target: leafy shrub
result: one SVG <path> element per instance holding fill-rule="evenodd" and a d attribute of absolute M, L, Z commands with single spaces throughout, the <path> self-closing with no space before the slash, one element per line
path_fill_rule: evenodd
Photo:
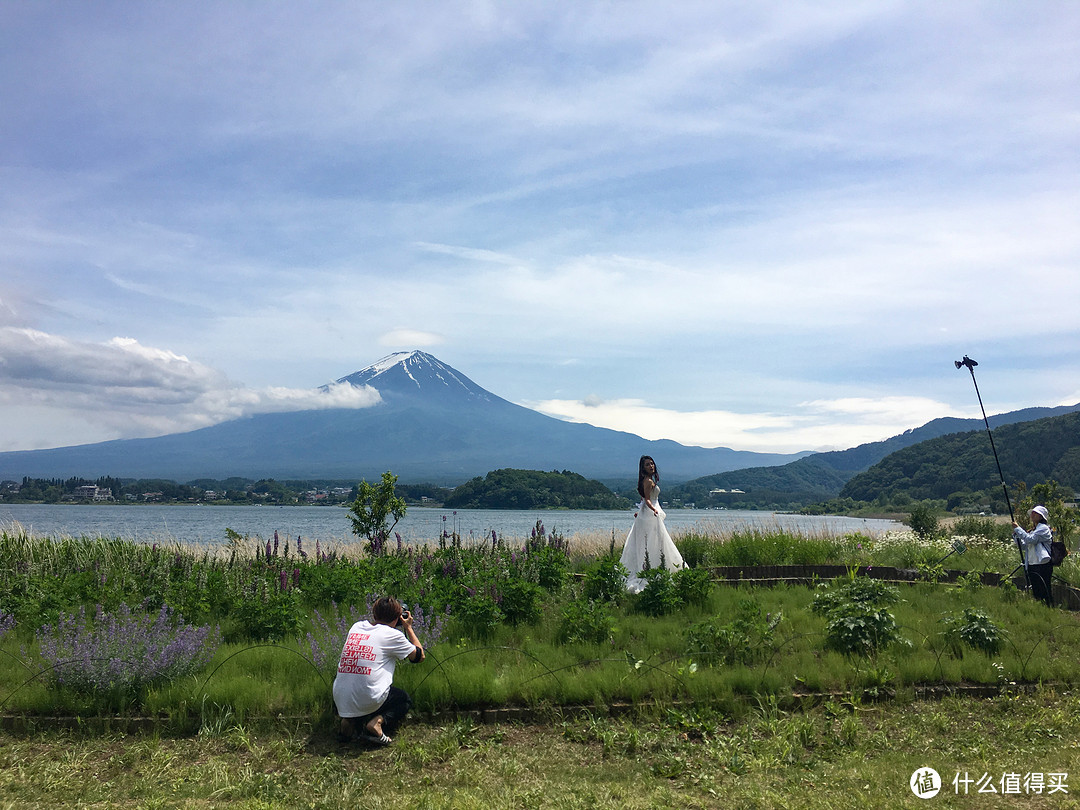
<path fill-rule="evenodd" d="M 823 588 L 815 595 L 812 605 L 812 612 L 827 615 L 847 604 L 861 605 L 867 608 L 885 607 L 896 602 L 899 598 L 899 593 L 895 587 L 882 580 L 878 580 L 867 577 L 853 577 L 849 578 L 839 578 Z"/>
<path fill-rule="evenodd" d="M 852 603 L 848 603 L 831 614 L 831 619 L 826 628 L 826 643 L 829 648 L 848 655 L 871 655 L 895 643 L 903 642 L 894 618 L 891 613 L 883 609 L 874 609 Z"/>
<path fill-rule="evenodd" d="M 672 572 L 663 567 L 644 569 L 639 575 L 648 582 L 645 587 L 637 596 L 634 606 L 637 611 L 652 616 L 661 616 L 675 612 L 683 606 L 679 595 Z"/>
<path fill-rule="evenodd" d="M 674 582 L 676 594 L 681 604 L 703 607 L 707 604 L 712 587 L 711 577 L 707 569 L 701 568 L 683 568 L 674 573 Z"/>
<path fill-rule="evenodd" d="M 617 623 L 607 603 L 588 599 L 574 599 L 565 604 L 562 610 L 556 634 L 557 641 L 562 644 L 582 643 L 587 644 L 601 644 L 611 640 Z"/>
<path fill-rule="evenodd" d="M 534 624 L 540 620 L 540 607 L 542 591 L 538 585 L 519 579 L 513 579 L 502 584 L 500 588 L 501 601 L 500 606 L 506 622 L 512 625 L 527 624 Z"/>
<path fill-rule="evenodd" d="M 584 597 L 589 601 L 610 602 L 617 601 L 625 592 L 625 581 L 629 573 L 616 556 L 604 556 L 590 564 L 584 571 L 583 584 Z"/>
<path fill-rule="evenodd" d="M 42 658 L 50 665 L 52 682 L 83 692 L 130 692 L 149 684 L 168 681 L 197 671 L 212 658 L 220 642 L 220 635 L 215 629 L 173 623 L 169 609 L 163 606 L 157 614 L 133 614 L 127 605 L 123 605 L 114 613 L 106 613 L 100 606 L 91 620 L 82 607 L 77 614 L 62 614 L 55 625 L 44 625 L 36 634 Z"/>
<path fill-rule="evenodd" d="M 1002 632 L 985 613 L 971 608 L 965 608 L 960 615 L 946 617 L 943 621 L 946 626 L 946 637 L 952 644 L 954 649 L 958 649 L 961 643 L 990 655 L 996 654 L 1002 646 Z"/>
<path fill-rule="evenodd" d="M 933 539 L 939 535 L 939 522 L 936 514 L 932 506 L 925 502 L 920 502 L 911 507 L 907 522 L 913 531 L 920 540 L 928 541 Z"/>
<path fill-rule="evenodd" d="M 763 615 L 758 601 L 745 599 L 739 603 L 736 616 L 731 622 L 723 623 L 716 617 L 690 625 L 685 631 L 687 652 L 693 656 L 703 655 L 708 664 L 751 664 L 761 660 L 765 652 L 770 649 L 774 631 L 782 619 L 782 613 Z"/>
<path fill-rule="evenodd" d="M 937 583 L 944 577 L 945 573 L 944 567 L 941 562 L 933 561 L 923 561 L 916 564 L 916 569 L 920 580 L 933 583 Z"/>
<path fill-rule="evenodd" d="M 952 534 L 963 537 L 981 537 L 991 540 L 998 540 L 1007 543 L 1011 537 L 1011 530 L 1009 525 L 998 521 L 991 517 L 967 515 L 959 518 L 954 522 L 950 530 Z"/>
<path fill-rule="evenodd" d="M 498 626 L 504 620 L 504 615 L 499 605 L 491 594 L 463 587 L 463 592 L 453 609 L 453 617 L 457 622 L 458 630 L 462 635 L 479 640 L 487 640 L 493 637 Z"/>
<path fill-rule="evenodd" d="M 957 577 L 957 586 L 962 590 L 966 592 L 971 593 L 981 590 L 983 587 L 982 579 L 978 571 L 970 571 Z"/>
<path fill-rule="evenodd" d="M 230 641 L 244 638 L 256 641 L 275 641 L 297 636 L 302 626 L 303 618 L 298 591 L 285 585 L 268 586 L 265 582 L 255 581 L 249 588 L 232 613 L 236 626 L 235 632 L 230 635 Z"/>
<path fill-rule="evenodd" d="M 300 587 L 306 602 L 312 605 L 326 605 L 332 603 L 344 604 L 362 599 L 366 592 L 360 584 L 371 577 L 365 576 L 368 566 L 364 565 L 360 571 L 357 565 L 348 563 L 342 560 L 334 559 L 322 562 L 300 564 Z"/>
<path fill-rule="evenodd" d="M 815 596 L 811 607 L 812 611 L 826 616 L 829 620 L 826 629 L 826 646 L 848 655 L 871 655 L 893 643 L 904 643 L 892 614 L 883 608 L 899 599 L 897 590 L 883 581 L 862 577 L 854 577 L 844 581 L 838 581 Z"/>

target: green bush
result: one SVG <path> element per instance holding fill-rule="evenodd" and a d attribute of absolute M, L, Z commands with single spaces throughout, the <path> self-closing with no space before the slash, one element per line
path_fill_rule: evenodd
<path fill-rule="evenodd" d="M 945 635 L 955 650 L 959 650 L 961 644 L 983 652 L 988 656 L 993 655 L 1000 651 L 1003 641 L 1001 631 L 993 621 L 983 612 L 969 608 L 964 608 L 961 614 L 947 617 L 943 621 L 946 626 Z"/>
<path fill-rule="evenodd" d="M 903 642 L 893 615 L 884 608 L 899 599 L 898 591 L 887 583 L 867 577 L 853 577 L 838 580 L 815 595 L 811 608 L 813 612 L 826 615 L 828 621 L 826 632 L 826 647 L 848 655 L 871 655 L 893 644 Z"/>
<path fill-rule="evenodd" d="M 708 570 L 703 568 L 683 568 L 674 573 L 674 583 L 676 594 L 680 603 L 684 605 L 703 607 L 707 604 L 712 588 L 712 581 Z"/>
<path fill-rule="evenodd" d="M 709 560 L 716 541 L 704 535 L 693 532 L 689 532 L 681 537 L 677 543 L 677 547 L 686 565 L 692 568 L 704 567 Z"/>
<path fill-rule="evenodd" d="M 612 555 L 607 555 L 595 561 L 585 568 L 583 580 L 583 592 L 586 599 L 591 601 L 608 602 L 614 602 L 621 598 L 625 591 L 625 584 L 628 573 L 618 558 Z"/>
<path fill-rule="evenodd" d="M 554 545 L 549 545 L 530 552 L 529 558 L 530 566 L 535 572 L 537 583 L 546 590 L 550 592 L 557 592 L 564 584 L 570 565 L 569 556 L 564 548 Z"/>
<path fill-rule="evenodd" d="M 246 598 L 242 599 L 233 611 L 234 625 L 226 640 L 233 642 L 245 639 L 256 641 L 278 641 L 298 636 L 305 618 L 301 608 L 298 590 L 269 585 L 265 582 L 254 582 Z"/>
<path fill-rule="evenodd" d="M 315 606 L 325 605 L 331 603 L 345 604 L 362 602 L 366 594 L 361 592 L 360 583 L 367 579 L 357 564 L 335 559 L 316 563 L 309 563 L 300 566 L 300 587 L 306 603 Z M 362 568 L 368 568 L 366 561 Z"/>
<path fill-rule="evenodd" d="M 587 599 L 574 599 L 567 603 L 562 609 L 556 633 L 556 641 L 561 644 L 582 643 L 587 644 L 604 644 L 612 639 L 616 625 L 616 620 L 609 606 L 604 602 Z"/>
<path fill-rule="evenodd" d="M 828 616 L 835 610 L 848 604 L 861 605 L 868 609 L 891 605 L 899 599 L 899 593 L 895 587 L 884 581 L 865 577 L 839 578 L 820 589 L 813 599 L 812 608 L 814 612 Z"/>
<path fill-rule="evenodd" d="M 539 621 L 541 613 L 541 600 L 543 593 L 540 587 L 533 583 L 518 579 L 513 579 L 503 584 L 500 589 L 501 602 L 500 607 L 506 622 L 512 625 L 527 624 L 534 624 Z"/>
<path fill-rule="evenodd" d="M 703 656 L 707 664 L 751 664 L 763 660 L 767 652 L 772 649 L 773 634 L 782 619 L 782 612 L 763 614 L 760 604 L 754 599 L 744 599 L 739 603 L 736 616 L 731 622 L 723 623 L 716 617 L 690 625 L 685 632 L 687 653 L 693 657 Z"/>
<path fill-rule="evenodd" d="M 636 611 L 655 617 L 662 616 L 675 612 L 681 608 L 682 604 L 672 572 L 662 567 L 644 569 L 639 575 L 647 581 L 646 587 L 637 595 L 634 605 Z"/>
<path fill-rule="evenodd" d="M 1009 541 L 1012 535 L 1010 525 L 998 521 L 991 517 L 968 515 L 959 518 L 953 523 L 950 530 L 953 535 L 965 537 L 978 537 L 1005 542 Z"/>
<path fill-rule="evenodd" d="M 907 522 L 917 537 L 924 541 L 928 541 L 937 537 L 940 531 L 938 518 L 932 506 L 925 502 L 920 502 L 911 507 Z"/>
<path fill-rule="evenodd" d="M 456 623 L 458 631 L 462 636 L 483 641 L 490 640 L 505 616 L 492 594 L 463 588 L 463 592 L 453 609 L 452 616 Z"/>
<path fill-rule="evenodd" d="M 829 648 L 847 655 L 856 655 L 869 656 L 895 643 L 903 643 L 898 627 L 892 614 L 885 609 L 875 610 L 851 602 L 832 613 L 826 629 L 826 643 Z"/>

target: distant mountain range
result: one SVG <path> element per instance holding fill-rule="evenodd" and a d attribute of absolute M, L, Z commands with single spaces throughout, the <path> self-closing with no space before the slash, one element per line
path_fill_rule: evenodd
<path fill-rule="evenodd" d="M 885 459 L 900 458 L 899 451 L 946 436 L 977 431 L 983 435 L 965 441 L 981 455 L 978 471 L 972 469 L 971 489 L 983 489 L 985 475 L 984 464 L 991 454 L 982 419 L 963 419 L 948 417 L 933 420 L 922 426 L 882 441 L 864 444 L 847 450 L 811 454 L 783 465 L 765 466 L 722 472 L 685 482 L 665 493 L 670 497 L 701 506 L 753 505 L 759 508 L 787 508 L 828 500 L 841 495 L 869 499 L 878 497 L 867 483 L 878 479 L 864 475 Z M 1053 408 L 1030 408 L 989 417 L 988 421 L 996 434 L 999 427 L 1063 416 L 1080 412 L 1080 404 Z M 846 485 L 858 476 L 862 482 L 856 490 Z M 892 472 L 888 478 L 890 487 L 896 487 L 896 475 Z M 953 469 L 947 479 L 955 484 L 957 470 Z M 904 459 L 920 457 L 916 452 L 903 454 Z M 1015 450 L 1023 453 L 1023 445 Z M 934 474 L 928 469 L 924 475 Z"/>
<path fill-rule="evenodd" d="M 774 454 L 685 446 L 669 440 L 649 441 L 633 434 L 555 419 L 498 397 L 429 354 L 415 351 L 393 354 L 336 382 L 378 389 L 382 402 L 367 408 L 304 411 L 256 415 L 189 432 L 152 438 L 119 440 L 60 448 L 0 453 L 0 479 L 85 477 L 161 478 L 179 481 L 237 476 L 247 478 L 372 480 L 389 469 L 406 482 L 426 482 L 454 485 L 496 469 L 568 470 L 606 482 L 635 480 L 639 455 L 648 454 L 656 457 L 667 480 L 675 482 L 727 470 L 788 462 L 807 454 Z"/>
<path fill-rule="evenodd" d="M 936 499 L 953 500 L 948 506 L 985 502 L 986 498 L 974 498 L 975 494 L 989 494 L 1004 505 L 997 464 L 984 430 L 981 436 L 974 433 L 954 433 L 931 439 L 893 453 L 849 480 L 838 495 L 856 500 L 872 500 L 879 497 L 890 498 L 901 492 L 915 500 Z M 1080 411 L 1051 417 L 1007 424 L 995 431 L 995 447 L 1007 485 L 1015 497 L 1018 482 L 1032 485 L 1052 480 L 1074 491 L 1080 490 Z"/>

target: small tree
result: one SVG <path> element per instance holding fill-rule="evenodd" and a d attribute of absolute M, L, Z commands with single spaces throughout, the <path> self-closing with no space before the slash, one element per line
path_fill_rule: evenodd
<path fill-rule="evenodd" d="M 395 494 L 395 486 L 397 476 L 388 471 L 382 474 L 380 483 L 374 487 L 363 480 L 357 485 L 357 496 L 350 508 L 350 518 L 353 524 L 353 531 L 357 536 L 366 538 L 369 542 L 368 549 L 373 553 L 381 552 L 393 529 L 406 512 L 407 507 L 406 502 Z M 393 523 L 388 525 L 389 517 L 393 517 Z"/>
<path fill-rule="evenodd" d="M 926 502 L 920 502 L 911 507 L 907 523 L 915 534 L 920 540 L 927 541 L 934 539 L 939 534 L 939 526 L 938 519 L 932 506 Z"/>

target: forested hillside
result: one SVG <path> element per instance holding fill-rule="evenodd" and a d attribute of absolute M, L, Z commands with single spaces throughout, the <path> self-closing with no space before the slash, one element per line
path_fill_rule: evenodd
<path fill-rule="evenodd" d="M 703 477 L 669 488 L 663 499 L 677 499 L 686 504 L 692 503 L 699 508 L 720 507 L 731 509 L 793 508 L 808 503 L 834 498 L 850 476 L 824 463 L 815 455 L 779 467 L 750 468 Z"/>
<path fill-rule="evenodd" d="M 917 500 L 945 500 L 950 509 L 989 503 L 998 511 L 1004 511 L 1005 503 L 988 435 L 985 430 L 947 435 L 906 448 L 890 455 L 867 470 L 850 479 L 839 495 L 859 501 L 893 500 L 901 493 Z M 1080 412 L 1066 415 L 1004 426 L 994 430 L 994 439 L 1006 483 L 1013 490 L 1020 481 L 1031 485 L 1052 479 L 1067 487 L 1080 491 Z"/>
<path fill-rule="evenodd" d="M 601 483 L 570 471 L 552 472 L 512 469 L 500 469 L 488 473 L 484 478 L 476 477 L 454 489 L 444 502 L 444 507 L 453 509 L 476 508 L 509 509 L 557 508 L 580 509 L 622 509 L 631 505 L 629 499 L 618 496 Z"/>
<path fill-rule="evenodd" d="M 665 497 L 702 507 L 762 509 L 797 509 L 806 505 L 836 498 L 849 480 L 894 453 L 936 438 L 966 431 L 986 436 L 982 419 L 963 419 L 946 417 L 933 420 L 919 427 L 882 441 L 867 443 L 847 450 L 816 453 L 780 466 L 748 468 L 720 473 L 692 480 L 666 489 Z M 1006 426 L 1080 412 L 1079 404 L 1054 408 L 1031 408 L 990 416 L 989 421 L 995 431 Z M 879 500 L 876 494 L 867 500 Z"/>

